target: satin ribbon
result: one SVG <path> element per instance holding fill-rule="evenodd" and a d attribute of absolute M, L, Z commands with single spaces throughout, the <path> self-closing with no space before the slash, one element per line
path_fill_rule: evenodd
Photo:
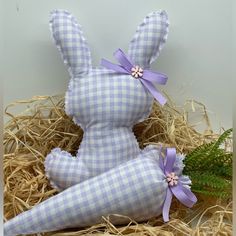
<path fill-rule="evenodd" d="M 143 86 L 147 88 L 148 90 L 161 105 L 165 104 L 167 100 L 166 99 L 158 90 L 154 85 L 153 83 L 162 84 L 162 85 L 166 84 L 168 77 L 164 74 L 157 72 L 152 71 L 147 69 L 143 69 L 142 76 L 141 76 L 137 78 L 142 82 Z M 132 68 L 135 68 L 135 66 L 127 57 L 124 52 L 120 49 L 118 49 L 114 54 L 114 56 L 120 64 L 121 65 L 114 64 L 104 59 L 101 60 L 101 65 L 107 68 L 115 71 L 119 73 L 130 74 L 132 75 Z"/>
<path fill-rule="evenodd" d="M 183 186 L 182 182 L 181 184 L 181 180 L 179 177 L 177 184 L 173 186 L 168 185 L 166 196 L 163 206 L 162 213 L 164 222 L 170 221 L 169 220 L 169 212 L 173 195 L 184 205 L 191 208 L 197 201 L 197 197 L 193 194 L 189 188 Z M 174 148 L 167 148 L 166 157 L 166 162 L 164 165 L 164 161 L 162 157 L 160 155 L 159 161 L 159 165 L 161 169 L 166 176 L 174 171 L 173 170 L 173 169 L 176 158 L 176 149 Z"/>

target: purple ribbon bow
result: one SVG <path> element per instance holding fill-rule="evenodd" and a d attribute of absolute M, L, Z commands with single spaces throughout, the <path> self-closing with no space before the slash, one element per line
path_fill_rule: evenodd
<path fill-rule="evenodd" d="M 174 164 L 176 159 L 176 149 L 174 148 L 167 148 L 166 159 L 166 164 L 164 164 L 164 159 L 160 156 L 159 160 L 159 164 L 161 169 L 166 176 L 166 181 L 168 182 L 168 186 L 166 196 L 163 207 L 162 212 L 164 222 L 170 221 L 169 220 L 169 212 L 173 195 L 183 204 L 186 206 L 191 208 L 197 201 L 197 199 L 195 195 L 191 192 L 190 188 L 184 187 L 179 178 L 173 171 Z"/>
<path fill-rule="evenodd" d="M 127 57 L 124 52 L 120 49 L 118 49 L 114 54 L 114 56 L 120 64 L 121 65 L 114 64 L 102 58 L 101 65 L 107 68 L 115 71 L 121 73 L 129 74 L 138 79 L 142 82 L 143 86 L 147 88 L 149 91 L 160 104 L 163 105 L 165 104 L 167 100 L 166 99 L 156 88 L 153 84 L 154 83 L 162 84 L 162 85 L 166 84 L 167 80 L 167 76 L 161 73 L 152 71 L 147 69 L 142 69 L 142 68 L 138 66 L 133 64 Z"/>

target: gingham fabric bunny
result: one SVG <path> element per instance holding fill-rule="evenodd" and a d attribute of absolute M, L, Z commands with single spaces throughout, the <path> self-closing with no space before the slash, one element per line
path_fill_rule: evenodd
<path fill-rule="evenodd" d="M 157 81 L 164 84 L 167 77 L 149 70 L 150 63 L 155 60 L 167 36 L 168 28 L 167 16 L 165 11 L 154 12 L 148 15 L 138 28 L 129 47 L 129 59 L 120 49 L 114 54 L 122 66 L 115 65 L 105 60 L 101 61 L 105 68 L 92 68 L 90 53 L 81 30 L 74 17 L 65 11 L 56 10 L 51 15 L 51 25 L 53 36 L 65 62 L 69 67 L 71 79 L 66 96 L 66 112 L 73 117 L 74 121 L 84 129 L 84 137 L 76 157 L 72 157 L 69 153 L 56 148 L 46 157 L 46 173 L 54 187 L 63 191 L 15 217 L 4 224 L 4 236 L 10 236 L 59 230 L 66 228 L 86 226 L 101 222 L 103 216 L 118 214 L 127 216 L 137 221 L 142 221 L 162 213 L 164 221 L 168 221 L 171 201 L 173 195 L 186 206 L 191 207 L 197 200 L 190 190 L 191 181 L 188 177 L 182 175 L 184 155 L 176 154 L 175 149 L 171 148 L 167 149 L 163 159 L 160 147 L 150 145 L 141 151 L 131 128 L 134 124 L 143 120 L 149 115 L 154 97 L 163 104 L 165 100 L 153 86 L 152 82 Z M 130 219 L 121 217 L 111 217 L 110 220 L 115 224 L 127 223 Z"/>
<path fill-rule="evenodd" d="M 66 96 L 65 103 L 66 113 L 73 117 L 74 122 L 82 127 L 84 134 L 82 142 L 75 158 L 71 154 L 57 148 L 51 151 L 46 158 L 45 164 L 46 174 L 54 188 L 61 190 L 80 182 L 109 170 L 127 161 L 137 157 L 140 151 L 137 141 L 132 131 L 133 125 L 144 120 L 149 114 L 151 110 L 153 99 L 153 95 L 148 91 L 140 80 L 136 79 L 131 74 L 122 74 L 103 67 L 97 68 L 92 67 L 91 56 L 88 45 L 83 35 L 81 28 L 74 17 L 66 11 L 62 10 L 54 10 L 51 15 L 50 25 L 53 37 L 65 63 L 69 68 L 71 78 Z M 133 63 L 144 68 L 149 68 L 151 63 L 156 59 L 167 38 L 168 28 L 168 18 L 165 11 L 157 11 L 149 14 L 139 26 L 129 46 L 128 56 Z"/>

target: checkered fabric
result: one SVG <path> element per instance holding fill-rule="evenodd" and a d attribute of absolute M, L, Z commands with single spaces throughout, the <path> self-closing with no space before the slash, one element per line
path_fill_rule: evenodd
<path fill-rule="evenodd" d="M 51 152 L 47 157 L 45 161 L 45 174 L 50 181 L 51 186 L 59 191 L 60 191 L 68 187 L 83 181 L 89 178 L 90 176 L 89 172 L 87 169 L 85 164 L 80 160 L 76 157 L 73 156 L 69 153 L 60 149 L 61 148 L 56 148 L 51 151 Z"/>
<path fill-rule="evenodd" d="M 161 213 L 166 191 L 168 185 L 166 181 L 165 176 L 159 166 L 159 149 L 154 146 L 149 146 L 140 153 L 137 158 L 129 161 L 100 175 L 73 186 L 37 205 L 30 210 L 22 213 L 4 224 L 4 236 L 11 236 L 21 234 L 31 234 L 41 232 L 47 232 L 67 228 L 93 225 L 102 221 L 102 216 L 107 216 L 111 214 L 118 214 L 125 215 L 137 221 L 142 221 L 158 215 Z M 113 223 L 127 223 L 128 218 L 112 217 Z"/>
<path fill-rule="evenodd" d="M 157 12 L 153 12 L 147 15 L 142 23 L 138 27 L 136 32 L 133 38 L 130 43 L 129 47 L 128 54 L 132 62 L 144 68 L 149 68 L 151 63 L 157 58 L 167 38 L 168 32 L 169 23 L 167 13 L 164 11 L 159 11 Z"/>
<path fill-rule="evenodd" d="M 73 16 L 67 12 L 62 10 L 56 10 L 52 12 L 50 23 L 53 37 L 61 53 L 65 63 L 69 66 L 69 70 L 72 75 L 66 95 L 65 104 L 66 113 L 73 117 L 74 122 L 82 127 L 84 131 L 84 136 L 76 157 L 73 157 L 68 153 L 59 149 L 54 150 L 46 156 L 45 166 L 46 174 L 50 180 L 52 186 L 60 191 L 68 187 L 109 170 L 127 161 L 137 157 L 140 152 L 137 141 L 132 131 L 133 125 L 144 120 L 150 113 L 153 101 L 153 97 L 142 84 L 139 79 L 135 79 L 131 75 L 119 74 L 105 68 L 95 68 L 91 66 L 91 58 L 89 50 L 80 27 Z M 147 62 L 153 61 L 162 47 L 168 26 L 166 12 L 160 11 L 148 15 L 138 29 L 130 45 L 129 53 L 132 59 L 144 57 L 143 59 Z"/>
<path fill-rule="evenodd" d="M 87 72 L 91 66 L 91 57 L 87 42 L 84 37 L 81 27 L 78 23 L 74 16 L 73 16 L 68 12 L 64 10 L 55 10 L 51 12 L 50 27 L 55 43 L 60 52 L 64 62 L 68 66 L 71 77 L 80 76 Z"/>

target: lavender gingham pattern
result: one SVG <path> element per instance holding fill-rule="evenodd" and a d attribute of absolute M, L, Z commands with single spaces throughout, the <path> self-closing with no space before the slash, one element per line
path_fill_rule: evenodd
<path fill-rule="evenodd" d="M 91 66 L 91 57 L 89 48 L 87 42 L 84 37 L 81 27 L 78 23 L 74 16 L 73 16 L 68 12 L 64 10 L 55 10 L 51 12 L 50 27 L 55 43 L 62 56 L 64 63 L 68 66 L 71 77 L 77 76 L 81 76 L 88 71 Z"/>
<path fill-rule="evenodd" d="M 133 125 L 144 120 L 149 114 L 151 110 L 153 100 L 152 96 L 142 84 L 140 80 L 134 79 L 131 75 L 119 74 L 104 68 L 95 68 L 91 66 L 91 56 L 80 26 L 79 26 L 74 17 L 67 12 L 62 10 L 56 10 L 52 12 L 50 23 L 52 34 L 57 46 L 62 54 L 64 61 L 69 67 L 69 69 L 72 73 L 65 99 L 65 108 L 68 115 L 72 116 L 75 123 L 81 126 L 84 131 L 84 136 L 76 157 L 73 157 L 68 153 L 59 149 L 55 149 L 46 157 L 45 166 L 46 174 L 50 180 L 51 185 L 60 191 L 68 187 L 109 170 L 127 161 L 137 157 L 140 152 L 137 141 L 132 131 Z M 142 58 L 147 62 L 153 61 L 159 52 L 167 35 L 167 30 L 168 26 L 166 12 L 160 11 L 148 15 L 138 29 L 130 45 L 129 55 L 133 58 Z"/>
<path fill-rule="evenodd" d="M 6 223 L 5 222 L 4 229 L 5 236 L 11 236 L 19 234 L 26 234 L 50 231 L 73 227 L 87 226 L 101 222 L 102 216 L 106 216 L 110 214 L 118 214 L 125 215 L 137 221 L 141 221 L 160 214 L 168 185 L 166 181 L 165 176 L 159 167 L 159 149 L 153 146 L 149 146 L 141 152 L 138 157 L 123 164 L 116 168 L 81 183 L 77 184 L 39 204 L 30 210 L 22 213 Z M 112 223 L 126 223 L 128 219 L 120 218 L 114 218 Z"/>
<path fill-rule="evenodd" d="M 167 13 L 161 10 L 160 11 L 151 13 L 147 15 L 143 21 L 138 27 L 136 32 L 133 38 L 130 43 L 128 53 L 130 58 L 135 64 L 145 68 L 149 68 L 150 64 L 157 58 L 167 38 L 169 29 L 169 23 Z"/>
<path fill-rule="evenodd" d="M 45 161 L 45 173 L 47 177 L 50 181 L 51 186 L 59 191 L 60 191 L 73 185 L 83 181 L 89 178 L 90 176 L 89 172 L 87 169 L 85 164 L 80 160 L 76 157 L 73 156 L 69 153 L 60 149 L 61 148 L 56 148 L 51 151 L 51 152 L 47 157 Z"/>

